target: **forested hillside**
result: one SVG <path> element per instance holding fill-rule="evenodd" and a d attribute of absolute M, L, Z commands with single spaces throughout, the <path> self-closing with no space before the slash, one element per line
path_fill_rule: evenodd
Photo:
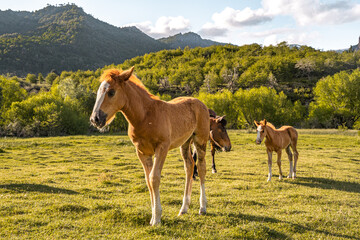
<path fill-rule="evenodd" d="M 27 73 L 41 73 L 46 74 L 55 68 L 59 73 L 63 70 L 92 69 L 96 69 L 105 65 L 113 63 L 118 63 L 135 56 L 154 51 L 165 49 L 166 45 L 153 39 L 134 27 L 118 28 L 98 20 L 87 14 L 80 8 L 75 5 L 65 5 L 60 7 L 50 6 L 34 12 L 14 12 L 10 10 L 0 12 L 0 74 L 12 73 L 18 75 L 24 75 Z"/>
<path fill-rule="evenodd" d="M 296 47 L 289 46 L 284 42 L 275 46 L 263 47 L 257 44 L 245 45 L 240 47 L 231 45 L 181 50 L 170 50 L 147 54 L 126 61 L 119 67 L 126 68 L 135 66 L 136 74 L 151 91 L 162 94 L 169 94 L 173 97 L 181 95 L 193 95 L 201 90 L 211 93 L 224 89 L 234 92 L 238 90 L 263 86 L 272 88 L 279 92 L 283 91 L 292 101 L 301 100 L 302 104 L 308 104 L 313 98 L 312 89 L 321 78 L 345 70 L 357 69 L 360 65 L 360 52 L 354 53 L 345 52 L 340 54 L 333 51 L 323 52 L 306 46 Z"/>
<path fill-rule="evenodd" d="M 294 47 L 282 43 L 276 46 L 265 47 L 255 44 L 238 47 L 229 45 L 190 49 L 163 50 L 130 59 L 119 65 L 111 65 L 92 71 L 64 71 L 58 74 L 51 73 L 46 76 L 29 74 L 24 78 L 0 76 L 0 131 L 0 135 L 35 136 L 60 135 L 86 133 L 91 130 L 88 119 L 94 103 L 101 73 L 106 69 L 114 67 L 125 69 L 135 65 L 135 73 L 151 92 L 166 100 L 182 95 L 195 96 L 204 102 L 209 108 L 213 108 L 219 115 L 227 115 L 229 128 L 251 128 L 254 120 L 266 118 L 277 126 L 289 124 L 299 127 L 344 128 L 360 128 L 360 52 L 349 52 L 337 53 L 332 51 L 324 52 L 306 46 Z M 111 131 L 125 130 L 128 124 L 119 113 L 117 118 L 110 128 Z"/>
<path fill-rule="evenodd" d="M 53 70 L 60 72 L 66 70 L 93 70 L 113 63 L 118 64 L 127 59 L 147 53 L 154 52 L 164 49 L 169 49 L 188 46 L 193 47 L 199 46 L 203 47 L 221 43 L 202 39 L 199 35 L 192 33 L 182 34 L 160 40 L 153 39 L 135 27 L 127 27 L 119 28 L 101 21 L 84 12 L 83 9 L 73 4 L 54 6 L 49 5 L 43 9 L 33 12 L 0 11 L 0 74 L 11 74 L 24 77 L 28 73 L 37 73 L 47 74 Z"/>

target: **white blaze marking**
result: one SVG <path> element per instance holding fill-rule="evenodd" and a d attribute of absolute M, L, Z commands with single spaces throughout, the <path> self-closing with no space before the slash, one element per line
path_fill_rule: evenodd
<path fill-rule="evenodd" d="M 262 132 L 262 128 L 260 124 L 257 129 L 257 141 L 260 141 L 261 140 L 260 135 L 261 130 Z"/>
<path fill-rule="evenodd" d="M 93 112 L 95 112 L 99 111 L 101 105 L 105 97 L 105 95 L 110 85 L 110 84 L 105 81 L 101 83 L 97 92 L 96 102 L 93 109 Z"/>

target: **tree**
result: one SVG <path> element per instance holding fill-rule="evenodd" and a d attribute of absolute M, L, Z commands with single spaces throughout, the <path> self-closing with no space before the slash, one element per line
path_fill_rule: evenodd
<path fill-rule="evenodd" d="M 321 79 L 316 85 L 314 90 L 315 100 L 310 106 L 309 119 L 315 126 L 336 127 L 344 124 L 348 127 L 352 127 L 354 123 L 360 119 L 360 70 L 358 69 L 350 73 L 343 71 L 337 74 Z"/>
<path fill-rule="evenodd" d="M 19 82 L 15 80 L 4 78 L 6 77 L 0 76 L 0 113 L 1 111 L 0 118 L 0 126 L 1 124 L 1 120 L 4 116 L 5 113 L 10 107 L 13 102 L 21 101 L 25 99 L 27 95 L 27 93 L 25 89 L 21 88 Z"/>
<path fill-rule="evenodd" d="M 6 114 L 6 118 L 7 132 L 16 136 L 48 136 L 74 134 L 84 134 L 88 129 L 88 116 L 83 115 L 77 111 L 78 106 L 76 102 L 69 99 L 64 100 L 59 96 L 57 96 L 55 91 L 49 92 L 40 92 L 39 94 L 31 96 L 23 101 L 13 103 Z"/>
<path fill-rule="evenodd" d="M 38 79 L 37 79 L 39 84 L 43 83 L 45 80 L 42 74 L 40 72 L 38 75 Z"/>
<path fill-rule="evenodd" d="M 46 83 L 50 84 L 51 85 L 58 76 L 56 73 L 52 72 L 50 72 L 46 77 L 45 79 Z"/>
<path fill-rule="evenodd" d="M 314 70 L 315 72 L 315 67 L 316 67 L 314 59 L 308 58 L 302 58 L 295 64 L 295 68 L 299 69 L 301 74 L 299 75 L 303 76 L 307 76 L 310 81 L 311 74 Z"/>
<path fill-rule="evenodd" d="M 36 83 L 37 79 L 35 74 L 29 74 L 31 73 L 27 74 L 26 81 L 32 83 Z"/>

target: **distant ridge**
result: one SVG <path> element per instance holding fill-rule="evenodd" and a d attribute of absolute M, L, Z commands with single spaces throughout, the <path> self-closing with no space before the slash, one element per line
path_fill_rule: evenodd
<path fill-rule="evenodd" d="M 180 33 L 170 37 L 158 39 L 159 41 L 167 44 L 172 48 L 177 48 L 179 47 L 183 49 L 187 46 L 190 48 L 201 47 L 208 47 L 214 45 L 227 45 L 224 43 L 216 42 L 214 41 L 201 38 L 201 36 L 197 34 L 192 32 L 189 32 L 184 34 Z"/>
<path fill-rule="evenodd" d="M 205 47 L 220 43 L 202 39 L 199 35 L 194 33 L 178 34 L 172 37 L 157 40 L 147 35 L 135 27 L 127 27 L 119 28 L 99 20 L 86 13 L 79 7 L 73 4 L 55 6 L 49 5 L 44 8 L 33 12 L 8 10 L 0 12 L 0 74 L 13 74 L 24 77 L 27 73 L 39 73 L 48 74 L 53 68 L 59 72 L 66 70 L 94 70 L 110 64 L 119 64 L 125 60 L 151 52 L 155 52 L 165 49 L 183 48 L 187 46 L 192 47 Z"/>

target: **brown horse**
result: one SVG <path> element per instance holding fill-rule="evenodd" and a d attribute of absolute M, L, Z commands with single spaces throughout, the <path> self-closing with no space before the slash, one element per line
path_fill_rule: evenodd
<path fill-rule="evenodd" d="M 219 117 L 221 116 L 216 116 L 216 114 L 213 110 L 209 109 L 210 121 L 210 134 L 209 139 L 211 148 L 212 162 L 212 173 L 216 173 L 217 172 L 215 162 L 215 158 L 214 158 L 216 150 L 221 150 L 227 152 L 231 150 L 231 142 L 228 135 L 225 127 L 227 123 L 225 116 Z M 194 167 L 194 173 L 193 178 L 195 179 L 198 174 L 196 164 Z M 196 151 L 194 151 L 193 156 L 194 161 L 196 162 L 197 158 Z"/>
<path fill-rule="evenodd" d="M 257 127 L 257 134 L 256 143 L 260 145 L 264 138 L 266 138 L 265 143 L 267 150 L 268 158 L 268 162 L 269 172 L 267 181 L 270 181 L 272 176 L 272 152 L 277 152 L 277 162 L 279 169 L 279 179 L 282 180 L 281 159 L 282 149 L 286 149 L 286 153 L 287 153 L 290 164 L 290 172 L 288 178 L 296 178 L 296 168 L 298 157 L 297 144 L 298 134 L 296 130 L 291 126 L 284 126 L 279 129 L 275 129 L 275 127 L 264 119 L 263 121 L 258 122 L 254 121 Z M 292 154 L 290 148 L 291 147 L 294 153 L 294 166 L 293 163 Z"/>
<path fill-rule="evenodd" d="M 152 209 L 152 218 L 149 224 L 154 225 L 160 223 L 162 211 L 160 200 L 160 194 L 159 189 L 161 173 L 167 153 L 171 149 L 179 147 L 183 159 L 186 176 L 185 190 L 183 200 L 183 204 L 180 210 L 179 215 L 185 214 L 189 208 L 192 184 L 192 178 L 194 166 L 194 162 L 190 152 L 190 143 L 193 142 L 199 157 L 198 163 L 200 182 L 200 214 L 206 214 L 205 178 L 206 170 L 205 154 L 206 152 L 206 146 L 209 136 L 209 116 L 207 107 L 200 101 L 194 98 L 186 97 L 177 98 L 169 102 L 162 101 L 153 95 L 149 93 L 139 79 L 132 75 L 133 67 L 125 71 L 114 69 L 106 70 L 102 75 L 100 79 L 101 83 L 97 93 L 97 99 L 90 120 L 95 127 L 102 128 L 111 122 L 118 111 L 122 112 L 129 124 L 128 130 L 128 134 L 136 149 L 137 155 L 141 162 L 144 169 L 146 182 L 150 193 Z"/>

